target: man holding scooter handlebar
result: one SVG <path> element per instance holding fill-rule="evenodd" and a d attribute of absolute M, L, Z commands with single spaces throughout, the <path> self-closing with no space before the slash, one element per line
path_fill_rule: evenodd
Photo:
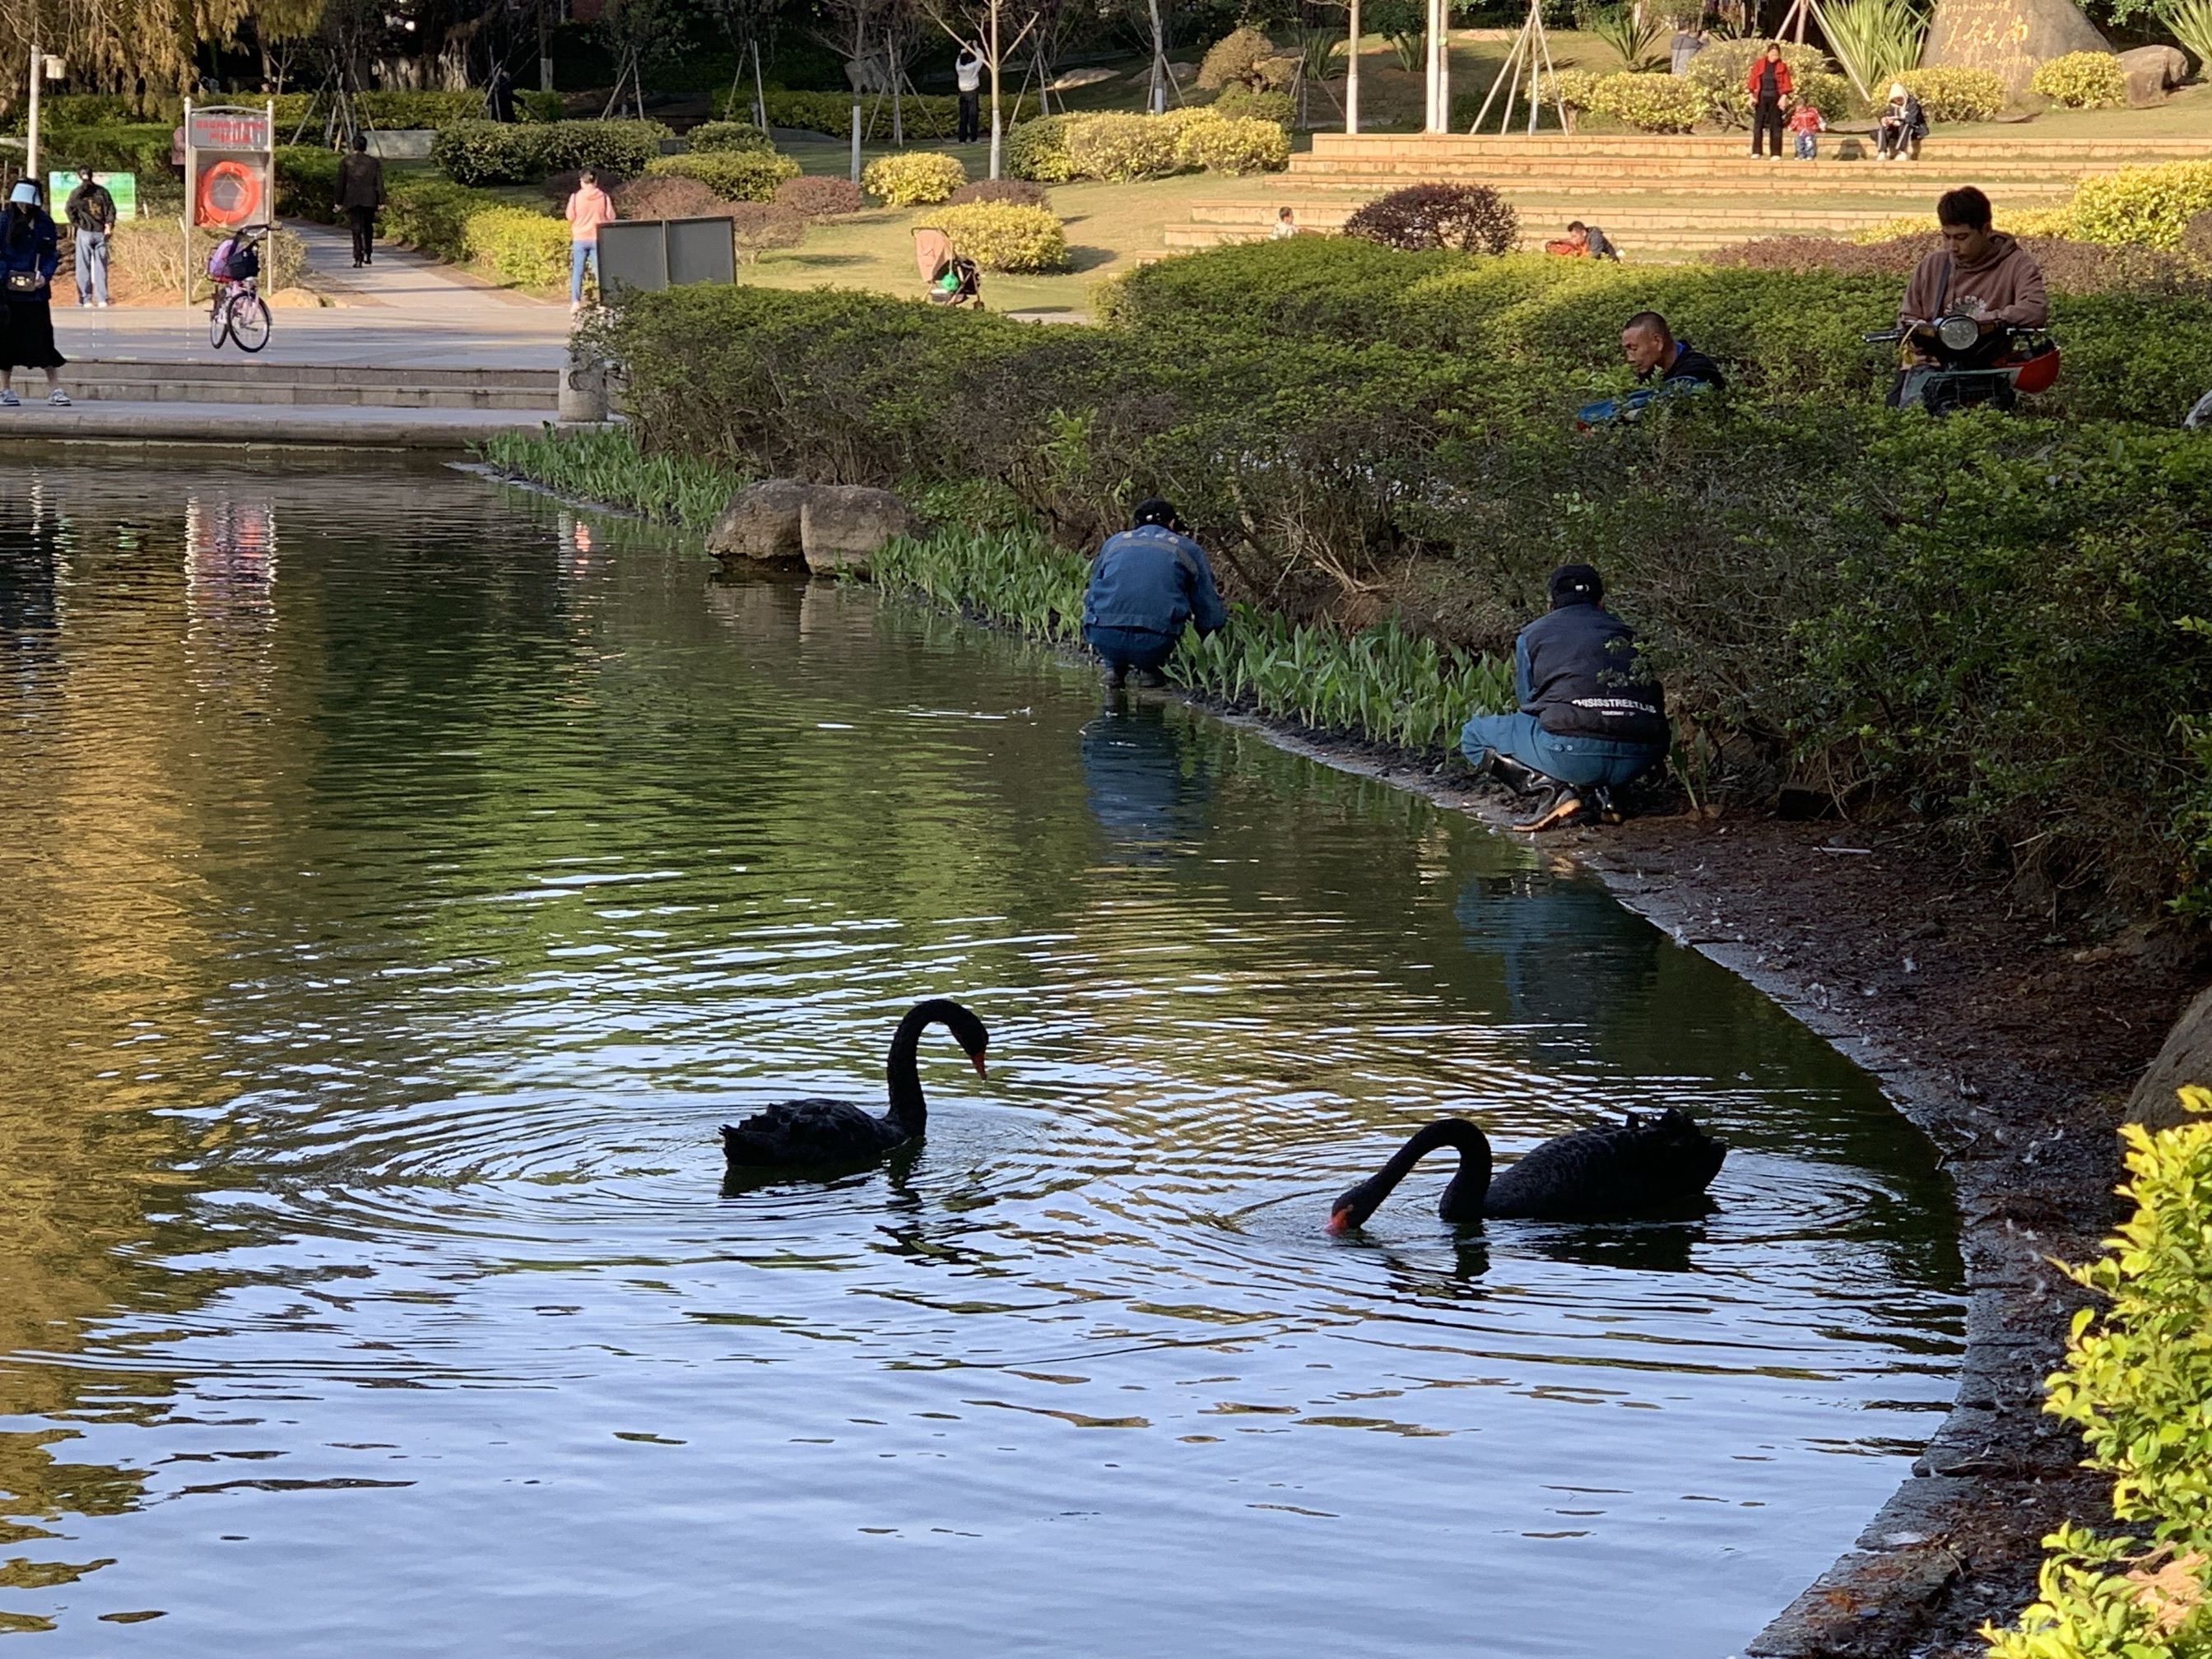
<path fill-rule="evenodd" d="M 1908 284 L 1895 330 L 1865 337 L 1870 341 L 1902 341 L 1905 362 L 1887 398 L 1893 408 L 1919 401 L 1933 412 L 1968 403 L 1990 402 L 2008 409 L 2017 391 L 2043 391 L 2057 377 L 2057 349 L 2042 333 L 2050 313 L 2044 277 L 2033 259 L 2013 236 L 1992 230 L 1992 206 L 1984 191 L 1968 185 L 1944 193 L 1936 206 L 1944 246 L 1923 258 Z"/>

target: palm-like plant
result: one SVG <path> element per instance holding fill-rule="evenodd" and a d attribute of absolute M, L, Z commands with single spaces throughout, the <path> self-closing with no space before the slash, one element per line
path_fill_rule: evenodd
<path fill-rule="evenodd" d="M 1589 16 L 1588 30 L 1618 54 L 1628 72 L 1644 72 L 1665 66 L 1666 58 L 1656 50 L 1662 32 L 1658 22 L 1633 3 L 1622 3 L 1606 7 Z"/>
<path fill-rule="evenodd" d="M 2196 60 L 2199 76 L 2212 79 L 2212 0 L 2171 0 L 2158 11 L 2161 21 Z"/>
<path fill-rule="evenodd" d="M 1873 100 L 1876 90 L 1918 64 L 1929 24 L 1928 18 L 1914 0 L 1842 0 L 1842 3 L 1815 8 L 1832 52 L 1862 97 Z M 2212 6 L 2212 0 L 2192 0 L 2192 3 Z"/>

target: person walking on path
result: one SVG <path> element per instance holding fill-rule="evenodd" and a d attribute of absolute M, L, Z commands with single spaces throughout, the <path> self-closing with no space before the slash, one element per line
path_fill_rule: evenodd
<path fill-rule="evenodd" d="M 375 216 L 385 196 L 380 159 L 368 155 L 367 136 L 356 134 L 351 150 L 339 162 L 336 203 L 344 212 L 351 230 L 354 269 L 372 264 Z"/>
<path fill-rule="evenodd" d="M 1604 608 L 1601 574 L 1586 563 L 1570 563 L 1558 568 L 1547 580 L 1550 611 L 1522 629 L 1515 646 L 1516 713 L 1473 716 L 1462 730 L 1462 749 L 1480 776 L 1494 776 L 1522 793 L 1548 786 L 1554 793 L 1536 817 L 1516 827 L 1531 832 L 1559 827 L 1582 817 L 1587 801 L 1594 798 L 1602 815 L 1613 816 L 1610 793 L 1665 759 L 1669 737 L 1662 688 L 1640 661 L 1632 628 Z"/>
<path fill-rule="evenodd" d="M 56 225 L 40 202 L 37 185 L 27 178 L 15 184 L 0 221 L 0 408 L 18 408 L 21 401 L 13 386 L 13 373 L 18 368 L 42 369 L 46 376 L 49 404 L 65 408 L 71 401 L 59 383 L 58 370 L 66 364 L 55 343 L 50 309 L 51 283 L 59 262 L 59 240 Z"/>
<path fill-rule="evenodd" d="M 1206 556 L 1198 544 L 1182 532 L 1172 503 L 1155 497 L 1138 503 L 1130 529 L 1109 537 L 1096 556 L 1085 597 L 1082 636 L 1106 663 L 1105 685 L 1117 690 L 1133 672 L 1139 686 L 1158 687 L 1166 683 L 1158 670 L 1174 651 L 1186 622 L 1194 623 L 1202 635 L 1225 627 L 1227 615 Z"/>
<path fill-rule="evenodd" d="M 584 278 L 587 264 L 595 280 L 600 276 L 597 250 L 599 227 L 618 217 L 611 198 L 600 186 L 597 171 L 587 168 L 581 173 L 577 189 L 568 198 L 564 212 L 571 228 L 572 263 L 571 283 L 571 313 L 581 311 Z"/>
<path fill-rule="evenodd" d="M 1781 160 L 1783 125 L 1782 108 L 1793 93 L 1791 76 L 1778 43 L 1770 43 L 1748 70 L 1746 85 L 1753 101 L 1753 135 L 1750 154 L 1755 158 L 1761 155 L 1761 138 L 1771 132 L 1770 159 Z"/>
<path fill-rule="evenodd" d="M 1686 20 L 1672 37 L 1670 43 L 1670 75 L 1680 77 L 1686 74 L 1692 59 L 1706 46 L 1705 34 L 1702 29 L 1693 27 Z"/>
<path fill-rule="evenodd" d="M 83 173 L 65 203 L 65 216 L 72 228 L 75 255 L 75 283 L 78 306 L 106 308 L 110 304 L 108 283 L 108 239 L 118 219 L 113 196 L 88 173 Z"/>
<path fill-rule="evenodd" d="M 980 141 L 980 96 L 981 76 L 987 61 L 975 46 L 963 43 L 956 58 L 955 70 L 958 97 L 957 143 L 967 143 Z"/>

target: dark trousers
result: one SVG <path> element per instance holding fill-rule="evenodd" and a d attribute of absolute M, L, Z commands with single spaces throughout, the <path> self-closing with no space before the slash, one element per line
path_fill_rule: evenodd
<path fill-rule="evenodd" d="M 958 131 L 957 143 L 975 143 L 980 137 L 980 91 L 958 93 Z"/>
<path fill-rule="evenodd" d="M 1180 628 L 1172 635 L 1146 629 L 1087 626 L 1084 629 L 1084 640 L 1108 664 L 1120 669 L 1158 670 L 1172 656 L 1180 638 Z"/>
<path fill-rule="evenodd" d="M 1784 125 L 1779 100 L 1761 97 L 1755 101 L 1753 120 L 1752 155 L 1760 155 L 1762 137 L 1771 132 L 1771 154 L 1778 158 L 1782 154 Z"/>
<path fill-rule="evenodd" d="M 374 222 L 376 210 L 374 207 L 348 207 L 346 213 L 351 232 L 353 257 L 356 265 L 370 263 L 373 252 Z"/>

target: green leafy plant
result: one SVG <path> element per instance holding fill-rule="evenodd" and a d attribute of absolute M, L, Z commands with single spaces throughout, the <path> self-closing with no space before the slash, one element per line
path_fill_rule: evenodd
<path fill-rule="evenodd" d="M 1081 118 L 1067 133 L 1067 151 L 1075 177 L 1116 183 L 1164 176 L 1178 170 L 1178 124 L 1164 117 L 1134 114 L 1108 114 Z"/>
<path fill-rule="evenodd" d="M 2069 205 L 2074 234 L 2087 240 L 2106 243 L 2140 243 L 2160 248 L 2180 248 L 2190 219 L 2212 209 L 2212 161 L 2179 161 L 2088 176 L 2078 184 Z"/>
<path fill-rule="evenodd" d="M 2197 61 L 2197 73 L 2199 77 L 2212 76 L 2212 0 L 2172 0 L 2157 11 L 2159 19 Z"/>
<path fill-rule="evenodd" d="M 1362 8 L 1363 26 L 1382 35 L 1390 42 L 1402 69 L 1408 73 L 1420 73 L 1425 63 L 1427 12 L 1421 0 L 1375 0 Z"/>
<path fill-rule="evenodd" d="M 687 149 L 695 153 L 732 151 L 772 151 L 775 145 L 768 134 L 750 122 L 735 120 L 716 120 L 697 124 L 686 136 Z"/>
<path fill-rule="evenodd" d="M 1003 202 L 982 202 L 940 208 L 917 219 L 916 225 L 944 230 L 957 252 L 987 270 L 1010 272 L 1041 272 L 1066 269 L 1069 258 L 1063 222 L 1048 210 Z"/>
<path fill-rule="evenodd" d="M 1363 205 L 1345 222 L 1344 234 L 1403 252 L 1448 249 L 1499 255 L 1510 251 L 1517 239 L 1518 223 L 1515 210 L 1490 186 L 1427 183 L 1404 187 Z"/>
<path fill-rule="evenodd" d="M 669 452 L 644 453 L 631 431 L 618 427 L 607 429 L 520 429 L 495 434 L 477 448 L 484 463 L 500 475 L 535 483 L 572 499 L 608 504 L 696 530 L 710 526 L 733 495 L 752 480 L 726 467 Z"/>
<path fill-rule="evenodd" d="M 1238 82 L 1224 88 L 1212 104 L 1204 107 L 1224 119 L 1257 119 L 1288 127 L 1295 117 L 1294 103 L 1289 94 L 1279 91 L 1249 88 Z"/>
<path fill-rule="evenodd" d="M 1889 83 L 1919 64 L 1929 20 L 1917 0 L 1840 0 L 1820 12 L 1827 46 L 1861 98 L 1873 101 L 1883 99 Z"/>
<path fill-rule="evenodd" d="M 1638 131 L 1650 132 L 1688 132 L 1706 112 L 1708 98 L 1686 78 L 1665 74 L 1626 73 L 1606 77 L 1592 90 L 1591 109 L 1613 116 Z"/>
<path fill-rule="evenodd" d="M 1203 56 L 1195 80 L 1200 89 L 1218 89 L 1237 82 L 1257 90 L 1272 85 L 1278 77 L 1266 66 L 1280 55 L 1272 41 L 1258 28 L 1246 24 L 1215 42 Z"/>
<path fill-rule="evenodd" d="M 2048 1538 L 2038 1599 L 2009 1631 L 1984 1630 L 1995 1659 L 2199 1659 L 2212 1650 L 2212 1122 L 2201 1116 L 2170 1130 L 2123 1126 L 2134 1212 L 2099 1261 L 2067 1271 L 2102 1304 L 2075 1314 L 2064 1366 L 2048 1380 L 2045 1409 L 2081 1429 L 2089 1466 L 2113 1475 L 2112 1511 L 2119 1522 L 2150 1523 L 2148 1545 L 2066 1526 Z M 2179 1091 L 2185 1108 L 2196 1114 L 2212 1112 L 2212 1091 L 2187 1086 Z"/>
<path fill-rule="evenodd" d="M 563 279 L 569 267 L 569 228 L 565 221 L 532 209 L 501 205 L 474 212 L 465 221 L 462 251 L 465 261 L 482 266 L 507 286 L 529 289 L 548 287 Z"/>
<path fill-rule="evenodd" d="M 441 128 L 432 145 L 431 160 L 455 183 L 468 186 L 535 181 L 553 172 L 588 167 L 607 168 L 627 176 L 641 173 L 659 153 L 661 139 L 672 136 L 665 125 L 653 121 L 563 121 L 544 124 L 503 124 L 483 120 L 464 120 Z"/>
<path fill-rule="evenodd" d="M 1680 80 L 1703 95 L 1705 116 L 1727 127 L 1747 127 L 1753 110 L 1746 81 L 1752 61 L 1762 54 L 1769 42 L 1762 38 L 1716 39 L 1691 58 Z M 1832 67 L 1826 55 L 1816 48 L 1786 40 L 1778 43 L 1794 82 L 1801 83 L 1810 75 L 1829 72 Z"/>
<path fill-rule="evenodd" d="M 1660 50 L 1662 29 L 1656 11 L 1649 12 L 1632 3 L 1605 6 L 1589 14 L 1587 29 L 1616 54 L 1627 73 L 1643 73 L 1665 66 L 1668 55 Z"/>
<path fill-rule="evenodd" d="M 1071 113 L 1029 119 L 1015 126 L 1005 140 L 1004 158 L 1006 169 L 1018 179 L 1048 185 L 1070 183 L 1079 177 L 1070 148 L 1070 136 L 1083 118 Z"/>
<path fill-rule="evenodd" d="M 889 207 L 897 208 L 942 203 L 968 181 L 965 167 L 956 157 L 938 152 L 914 151 L 881 156 L 868 164 L 862 175 L 862 188 Z"/>
<path fill-rule="evenodd" d="M 1899 70 L 1895 76 L 1922 104 L 1923 113 L 1931 123 L 1968 123 L 1990 120 L 2005 107 L 2008 96 L 2004 80 L 1993 71 L 1964 67 L 1948 66 Z"/>
<path fill-rule="evenodd" d="M 2087 108 L 2120 106 L 2126 102 L 2126 80 L 2118 57 L 2107 52 L 2076 52 L 2045 61 L 2036 68 L 2030 83 L 2030 89 L 2069 108 Z"/>
<path fill-rule="evenodd" d="M 1289 134 L 1284 126 L 1272 120 L 1252 118 L 1212 119 L 1188 123 L 1177 137 L 1176 156 L 1180 166 L 1235 177 L 1283 169 L 1288 166 L 1291 150 Z"/>
<path fill-rule="evenodd" d="M 799 177 L 802 170 L 797 161 L 781 154 L 745 151 L 720 151 L 657 157 L 643 168 L 648 175 L 697 179 L 728 202 L 772 202 L 779 187 L 787 180 Z"/>

